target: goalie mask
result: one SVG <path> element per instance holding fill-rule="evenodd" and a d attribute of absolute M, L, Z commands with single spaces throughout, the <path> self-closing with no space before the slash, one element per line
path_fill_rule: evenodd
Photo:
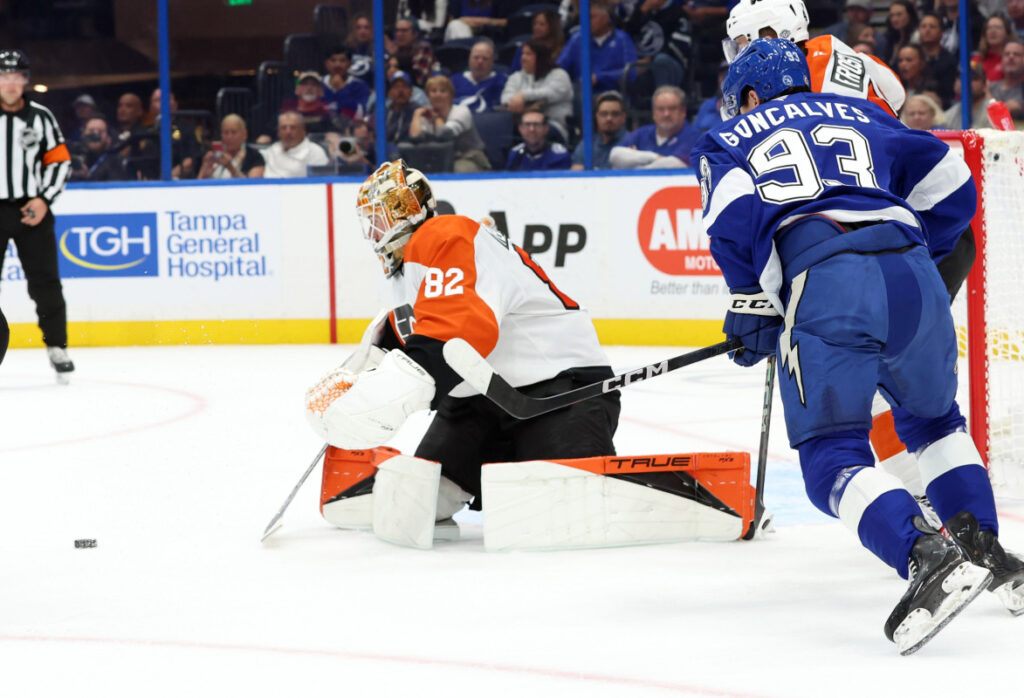
<path fill-rule="evenodd" d="M 397 273 L 403 261 L 403 250 L 413 232 L 435 212 L 436 204 L 429 182 L 421 172 L 408 166 L 401 159 L 381 165 L 360 187 L 357 200 L 357 211 L 365 238 L 370 241 L 383 266 L 385 275 L 390 277 Z"/>
<path fill-rule="evenodd" d="M 741 0 L 730 13 L 727 20 L 727 37 L 722 41 L 724 57 L 730 64 L 735 60 L 741 46 L 736 41 L 743 36 L 748 43 L 758 38 L 762 29 L 772 29 L 778 38 L 798 43 L 809 39 L 809 18 L 807 10 L 802 0 Z"/>

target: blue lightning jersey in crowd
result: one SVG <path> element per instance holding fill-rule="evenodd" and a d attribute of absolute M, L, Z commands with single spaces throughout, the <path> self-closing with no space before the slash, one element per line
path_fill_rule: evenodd
<path fill-rule="evenodd" d="M 700 137 L 690 156 L 700 179 L 705 230 L 711 238 L 711 251 L 730 288 L 761 287 L 781 314 L 783 310 L 779 296 L 785 265 L 806 267 L 844 250 L 871 252 L 897 249 L 915 243 L 926 245 L 936 262 L 949 253 L 968 226 L 976 207 L 976 193 L 970 172 L 960 156 L 928 132 L 910 129 L 867 100 L 830 94 L 799 93 L 767 101 L 748 113 L 729 120 Z M 886 233 L 868 227 L 831 238 L 809 249 L 776 249 L 775 232 L 798 220 L 811 215 L 824 216 L 841 224 L 888 220 L 902 225 L 885 227 Z"/>
<path fill-rule="evenodd" d="M 500 106 L 502 92 L 508 78 L 505 74 L 493 71 L 478 83 L 473 78 L 471 72 L 467 71 L 451 76 L 451 80 L 455 89 L 454 101 L 467 107 L 474 113 L 493 111 L 495 107 Z"/>

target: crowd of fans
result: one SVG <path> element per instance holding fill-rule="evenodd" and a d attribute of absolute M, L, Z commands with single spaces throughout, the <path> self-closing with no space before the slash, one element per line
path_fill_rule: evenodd
<path fill-rule="evenodd" d="M 598 168 L 660 168 L 689 166 L 689 149 L 699 135 L 719 123 L 719 98 L 707 77 L 717 71 L 719 86 L 726 66 L 711 48 L 724 37 L 728 0 L 593 0 L 590 13 L 591 75 L 581 75 L 581 38 L 577 2 L 566 0 L 546 6 L 531 5 L 528 34 L 508 35 L 523 4 L 509 0 L 399 0 L 399 18 L 386 31 L 386 147 L 389 157 L 401 156 L 426 170 L 463 172 L 583 169 L 581 80 L 589 81 L 593 95 L 593 167 Z M 369 15 L 355 15 L 346 42 L 326 49 L 321 71 L 302 71 L 270 123 L 249 123 L 239 114 L 224 114 L 218 125 L 188 120 L 171 94 L 173 175 L 177 178 L 298 177 L 329 172 L 358 173 L 373 170 L 376 158 L 373 28 Z M 958 0 L 896 0 L 878 10 L 872 0 L 835 0 L 834 23 L 811 34 L 829 33 L 892 66 L 909 95 L 900 118 L 912 128 L 961 128 Z M 124 93 L 113 114 L 103 115 L 91 95 L 80 94 L 73 103 L 76 122 L 65 128 L 74 158 L 74 179 L 84 182 L 159 178 L 159 89 L 145 103 L 140 95 Z M 982 0 L 971 4 L 971 128 L 987 126 L 986 106 L 992 98 L 1005 101 L 1014 119 L 1024 118 L 1024 0 Z"/>

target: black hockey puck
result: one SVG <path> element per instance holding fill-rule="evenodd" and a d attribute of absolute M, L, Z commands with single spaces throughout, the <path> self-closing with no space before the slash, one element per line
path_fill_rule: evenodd
<path fill-rule="evenodd" d="M 75 539 L 74 544 L 75 548 L 93 548 L 97 547 L 97 543 L 96 539 Z"/>

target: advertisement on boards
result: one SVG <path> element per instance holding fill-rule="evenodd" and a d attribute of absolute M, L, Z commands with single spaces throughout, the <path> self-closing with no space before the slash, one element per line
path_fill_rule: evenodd
<path fill-rule="evenodd" d="M 529 252 L 559 287 L 588 307 L 595 317 L 634 318 L 708 319 L 722 317 L 728 292 L 718 268 L 710 255 L 709 241 L 702 228 L 699 184 L 693 175 L 662 176 L 528 178 L 501 180 L 458 180 L 435 178 L 432 183 L 440 211 L 478 219 L 489 215 L 512 242 Z M 344 235 L 344 231 L 359 230 L 352 205 L 358 185 L 334 185 L 337 257 L 343 265 L 374 264 L 360 235 Z M 365 269 L 343 266 L 339 275 L 339 316 L 359 316 L 356 281 L 365 279 Z"/>
<path fill-rule="evenodd" d="M 283 230 L 280 193 L 273 187 L 191 187 L 67 190 L 55 204 L 55 236 L 59 269 L 72 318 L 122 320 L 143 316 L 163 318 L 273 317 L 281 313 L 283 277 L 280 273 Z M 15 244 L 9 244 L 1 277 L 6 296 L 26 294 L 24 274 Z M 13 300 L 7 306 L 19 309 L 23 304 Z"/>

